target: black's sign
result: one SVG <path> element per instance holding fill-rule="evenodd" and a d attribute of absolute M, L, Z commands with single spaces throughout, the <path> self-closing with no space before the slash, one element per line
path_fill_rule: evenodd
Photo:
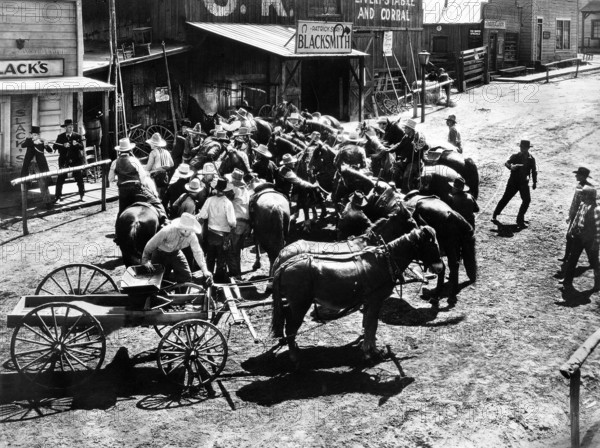
<path fill-rule="evenodd" d="M 64 63 L 63 59 L 49 59 L 45 60 L 0 60 L 0 79 L 5 78 L 21 78 L 46 77 L 63 76 L 64 72 Z"/>

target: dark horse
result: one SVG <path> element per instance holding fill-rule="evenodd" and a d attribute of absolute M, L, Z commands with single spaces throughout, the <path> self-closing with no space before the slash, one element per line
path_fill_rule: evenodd
<path fill-rule="evenodd" d="M 440 247 L 446 255 L 450 272 L 449 281 L 450 286 L 449 303 L 455 303 L 458 292 L 458 276 L 459 262 L 462 258 L 469 280 L 475 283 L 477 275 L 474 229 L 462 216 L 450 208 L 446 203 L 435 197 L 429 197 L 412 193 L 405 198 L 405 203 L 408 209 L 413 211 L 413 216 L 417 223 L 433 227 L 436 231 Z M 438 297 L 443 287 L 445 269 L 438 277 L 437 287 L 434 291 L 434 298 Z M 432 304 L 437 307 L 437 300 Z"/>
<path fill-rule="evenodd" d="M 267 252 L 271 266 L 271 272 L 273 264 L 279 253 L 284 246 L 289 234 L 290 218 L 290 204 L 286 197 L 272 188 L 271 184 L 263 184 L 256 189 L 255 195 L 251 198 L 250 205 L 250 218 L 256 245 Z"/>
<path fill-rule="evenodd" d="M 240 155 L 241 151 L 233 148 L 228 148 L 224 154 L 218 169 L 219 174 L 222 178 L 226 174 L 232 173 L 236 167 L 241 170 L 246 174 L 249 173 L 251 170 L 247 163 L 247 159 Z"/>
<path fill-rule="evenodd" d="M 402 207 L 388 217 L 380 219 L 372 225 L 363 235 L 343 241 L 331 242 L 319 242 L 303 240 L 299 240 L 283 248 L 273 265 L 273 271 L 277 270 L 281 265 L 294 256 L 307 253 L 314 254 L 337 254 L 357 252 L 364 249 L 368 246 L 376 246 L 380 245 L 382 241 L 389 242 L 417 228 L 416 222 L 406 208 Z"/>
<path fill-rule="evenodd" d="M 336 210 L 340 211 L 340 205 L 345 197 L 357 190 L 361 191 L 365 194 L 369 193 L 375 185 L 375 183 L 370 177 L 355 169 L 343 164 L 338 171 L 334 181 L 334 185 L 331 196 L 332 201 Z"/>
<path fill-rule="evenodd" d="M 477 167 L 474 161 L 470 158 L 466 158 L 461 154 L 452 150 L 443 150 L 438 158 L 432 163 L 435 165 L 443 165 L 453 169 L 461 176 L 465 179 L 465 183 L 470 187 L 470 195 L 471 193 L 476 200 L 478 198 L 479 186 L 479 175 Z M 431 154 L 436 153 L 435 148 L 432 148 Z M 427 160 L 425 164 L 429 164 Z"/>
<path fill-rule="evenodd" d="M 319 187 L 314 188 L 313 183 L 316 179 L 311 166 L 312 155 L 317 145 L 311 145 L 303 150 L 299 155 L 296 170 L 296 174 L 302 181 L 297 182 L 294 186 L 294 191 L 297 196 L 297 203 L 298 209 L 291 221 L 295 221 L 298 217 L 300 209 L 304 214 L 304 229 L 310 232 L 312 222 L 316 221 L 318 216 L 316 210 L 318 204 L 321 209 L 321 213 L 318 219 L 323 220 L 326 216 L 327 212 L 323 193 L 329 193 Z M 313 215 L 313 221 L 309 219 L 309 210 L 312 209 Z"/>
<path fill-rule="evenodd" d="M 137 265 L 141 264 L 141 257 L 146 244 L 158 231 L 158 215 L 152 206 L 144 203 L 135 203 L 124 210 L 118 218 L 116 224 L 116 236 L 115 241 L 122 253 L 123 260 L 126 266 Z"/>
<path fill-rule="evenodd" d="M 209 137 L 202 144 L 200 148 L 191 160 L 190 163 L 191 168 L 197 171 L 201 170 L 206 162 L 215 162 L 219 157 L 222 153 L 224 149 L 220 142 L 216 141 Z"/>
<path fill-rule="evenodd" d="M 337 153 L 334 149 L 327 145 L 319 142 L 313 151 L 309 166 L 312 171 L 315 178 L 321 187 L 330 192 L 333 190 L 336 170 L 334 163 L 335 158 Z"/>
<path fill-rule="evenodd" d="M 439 249 L 434 230 L 429 227 L 424 227 L 399 238 L 386 245 L 351 254 L 328 255 L 303 254 L 295 256 L 280 266 L 274 274 L 273 294 L 272 331 L 275 337 L 283 338 L 284 327 L 292 361 L 297 367 L 299 363 L 299 351 L 295 339 L 297 333 L 310 306 L 315 302 L 330 309 L 353 311 L 363 304 L 363 326 L 365 333 L 362 349 L 366 358 L 370 359 L 377 354 L 375 338 L 379 314 L 383 301 L 391 295 L 399 272 L 403 272 L 412 260 L 419 259 L 435 271 L 441 270 L 442 266 Z M 282 306 L 284 296 L 287 300 L 287 307 Z"/>

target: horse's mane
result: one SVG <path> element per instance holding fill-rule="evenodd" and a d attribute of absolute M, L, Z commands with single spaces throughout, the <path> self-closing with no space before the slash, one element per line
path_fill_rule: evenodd
<path fill-rule="evenodd" d="M 410 233 L 403 235 L 388 243 L 387 242 L 387 246 L 390 252 L 393 252 L 401 249 L 406 243 L 408 241 L 414 244 L 416 243 L 420 236 L 420 231 L 423 229 L 413 229 Z"/>

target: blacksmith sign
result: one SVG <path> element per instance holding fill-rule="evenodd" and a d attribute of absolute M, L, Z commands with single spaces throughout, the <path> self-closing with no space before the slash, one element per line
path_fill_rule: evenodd
<path fill-rule="evenodd" d="M 500 20 L 486 19 L 484 22 L 484 28 L 487 29 L 506 29 L 507 24 L 506 20 Z"/>
<path fill-rule="evenodd" d="M 44 60 L 35 59 L 31 60 L 0 60 L 0 79 L 5 78 L 25 78 L 40 77 L 63 76 L 64 72 L 64 63 L 63 59 L 46 59 Z"/>
<path fill-rule="evenodd" d="M 351 53 L 352 49 L 352 23 L 348 22 L 322 22 L 298 21 L 296 36 L 296 53 L 301 54 L 330 54 Z"/>
<path fill-rule="evenodd" d="M 422 0 L 353 0 L 352 4 L 355 27 L 377 29 L 387 28 L 391 29 L 422 28 Z"/>

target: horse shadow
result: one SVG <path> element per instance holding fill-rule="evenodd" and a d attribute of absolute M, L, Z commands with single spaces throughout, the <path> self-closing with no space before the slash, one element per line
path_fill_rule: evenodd
<path fill-rule="evenodd" d="M 497 220 L 494 222 L 498 227 L 495 229 L 491 229 L 492 232 L 496 232 L 498 237 L 512 238 L 515 234 L 525 229 L 516 224 L 503 224 Z"/>
<path fill-rule="evenodd" d="M 105 261 L 104 262 L 95 264 L 98 267 L 105 270 L 109 270 L 110 271 L 115 269 L 120 266 L 124 265 L 124 263 L 122 257 L 115 257 L 115 258 Z"/>
<path fill-rule="evenodd" d="M 403 299 L 389 299 L 384 302 L 380 315 L 380 319 L 383 323 L 394 326 L 419 326 L 434 327 L 452 325 L 456 325 L 464 320 L 465 316 L 458 316 L 438 322 L 434 322 L 438 316 L 438 313 L 446 310 L 438 308 L 415 308 Z M 453 307 L 453 304 L 448 304 L 448 310 Z"/>
<path fill-rule="evenodd" d="M 262 406 L 268 406 L 288 401 L 301 400 L 332 395 L 338 395 L 355 392 L 368 393 L 380 397 L 380 405 L 391 397 L 399 394 L 409 385 L 414 382 L 414 378 L 390 373 L 387 369 L 364 365 L 359 345 L 351 344 L 339 347 L 302 347 L 302 370 L 294 370 L 287 351 L 275 355 L 269 352 L 247 360 L 242 363 L 242 368 L 254 375 L 266 376 L 270 378 L 253 382 L 244 386 L 237 391 L 237 397 L 246 402 L 252 402 Z M 350 370 L 337 370 L 344 367 L 350 367 Z M 373 373 L 373 368 L 379 372 Z"/>
<path fill-rule="evenodd" d="M 109 410 L 119 402 L 135 400 L 134 396 L 145 396 L 137 403 L 137 407 L 145 409 L 167 409 L 191 405 L 214 397 L 214 392 L 210 390 L 186 390 L 168 381 L 156 367 L 145 366 L 133 368 L 136 362 L 146 361 L 144 357 L 130 359 L 125 348 L 121 347 L 113 360 L 91 378 L 88 372 L 64 374 L 53 374 L 39 380 L 56 388 L 46 388 L 34 385 L 17 372 L 0 374 L 0 423 L 34 420 L 74 410 Z"/>

